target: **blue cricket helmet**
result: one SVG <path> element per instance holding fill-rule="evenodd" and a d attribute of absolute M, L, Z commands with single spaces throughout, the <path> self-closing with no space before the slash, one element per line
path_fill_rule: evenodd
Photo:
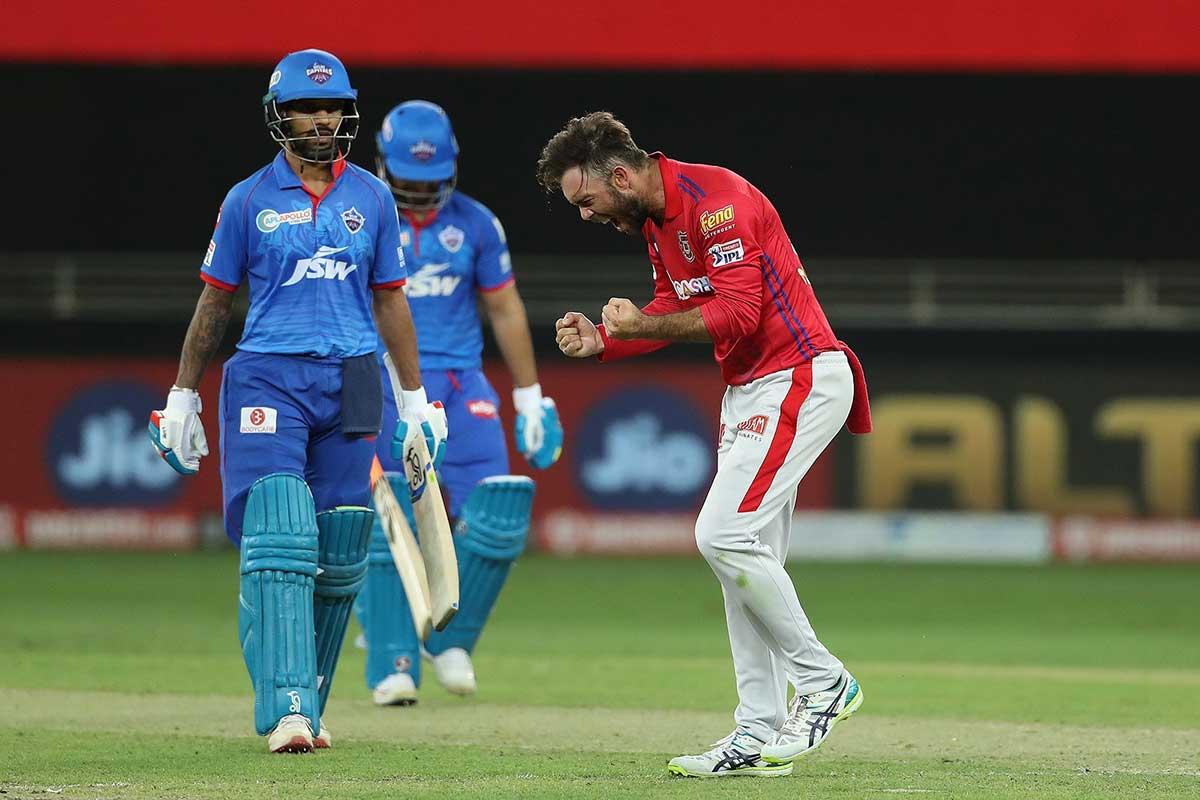
<path fill-rule="evenodd" d="M 412 100 L 398 105 L 387 114 L 376 137 L 378 175 L 391 187 L 399 207 L 417 210 L 439 209 L 448 200 L 456 184 L 459 149 L 448 115 L 440 106 L 426 100 Z M 405 182 L 438 183 L 436 191 L 419 191 L 396 186 L 395 181 Z"/>
<path fill-rule="evenodd" d="M 320 49 L 307 49 L 287 54 L 277 65 L 270 76 L 267 93 L 263 97 L 266 124 L 274 140 L 284 149 L 303 160 L 315 163 L 330 163 L 347 156 L 358 131 L 359 117 L 356 104 L 357 92 L 351 85 L 348 74 L 342 62 L 333 54 Z M 326 153 L 313 154 L 317 137 L 314 133 L 298 136 L 293 135 L 286 123 L 297 115 L 286 116 L 280 106 L 296 100 L 343 100 L 342 115 L 332 135 L 334 146 Z M 310 114 L 310 130 L 315 130 L 316 124 Z"/>

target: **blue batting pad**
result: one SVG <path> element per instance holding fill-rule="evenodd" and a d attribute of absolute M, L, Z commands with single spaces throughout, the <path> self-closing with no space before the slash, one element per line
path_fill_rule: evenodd
<path fill-rule="evenodd" d="M 314 619 L 316 636 L 317 676 L 321 713 L 324 713 L 350 614 L 356 597 L 364 582 L 367 570 L 367 546 L 375 513 L 366 507 L 340 506 L 332 510 L 323 511 L 316 516 L 319 535 L 318 571 L 314 589 Z"/>
<path fill-rule="evenodd" d="M 309 718 L 317 731 L 319 724 L 313 613 L 313 589 L 317 566 L 318 531 L 311 491 L 298 475 L 274 473 L 257 480 L 251 487 L 246 500 L 240 553 L 239 637 L 255 696 L 255 727 L 260 736 L 268 733 L 283 716 L 297 712 Z"/>
<path fill-rule="evenodd" d="M 420 682 L 420 644 L 412 619 L 411 611 L 380 520 L 376 518 L 370 537 L 366 584 L 360 600 L 360 618 L 367 643 L 366 678 L 368 688 L 373 688 L 394 672 L 407 672 L 419 688 Z M 408 482 L 401 473 L 386 473 L 387 478 L 414 531 L 415 527 L 408 495 Z"/>
<path fill-rule="evenodd" d="M 525 548 L 535 484 L 529 477 L 509 475 L 485 478 L 473 489 L 464 506 L 455 531 L 455 542 L 460 578 L 460 609 L 444 630 L 432 633 L 425 646 L 429 653 L 436 655 L 450 648 L 459 647 L 472 652 L 504 584 L 513 563 Z"/>

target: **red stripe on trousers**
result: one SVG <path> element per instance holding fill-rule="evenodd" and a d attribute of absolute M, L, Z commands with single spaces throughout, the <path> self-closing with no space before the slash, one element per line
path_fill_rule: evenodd
<path fill-rule="evenodd" d="M 739 514 L 757 510 L 780 468 L 784 464 L 795 438 L 797 417 L 812 388 L 812 365 L 810 361 L 793 368 L 792 383 L 781 405 L 779 421 L 763 461 L 738 509 Z"/>

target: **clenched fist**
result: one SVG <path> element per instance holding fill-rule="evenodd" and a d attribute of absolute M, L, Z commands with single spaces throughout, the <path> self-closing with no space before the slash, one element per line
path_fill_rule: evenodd
<path fill-rule="evenodd" d="M 581 313 L 572 311 L 567 313 L 556 322 L 556 342 L 562 352 L 569 357 L 584 358 L 596 355 L 604 350 L 604 343 L 595 325 Z"/>
<path fill-rule="evenodd" d="M 609 336 L 618 339 L 633 339 L 642 337 L 642 330 L 646 316 L 632 301 L 626 298 L 611 298 L 602 311 L 602 321 Z"/>

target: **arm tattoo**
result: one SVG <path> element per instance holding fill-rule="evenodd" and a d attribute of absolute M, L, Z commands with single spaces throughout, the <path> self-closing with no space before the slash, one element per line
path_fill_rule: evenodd
<path fill-rule="evenodd" d="M 645 338 L 685 342 L 712 342 L 711 338 L 698 307 L 681 312 L 647 317 Z"/>
<path fill-rule="evenodd" d="M 197 388 L 206 367 L 219 348 L 232 312 L 233 293 L 224 291 L 211 286 L 205 286 L 198 302 L 184 341 L 175 385 L 186 388 Z"/>

